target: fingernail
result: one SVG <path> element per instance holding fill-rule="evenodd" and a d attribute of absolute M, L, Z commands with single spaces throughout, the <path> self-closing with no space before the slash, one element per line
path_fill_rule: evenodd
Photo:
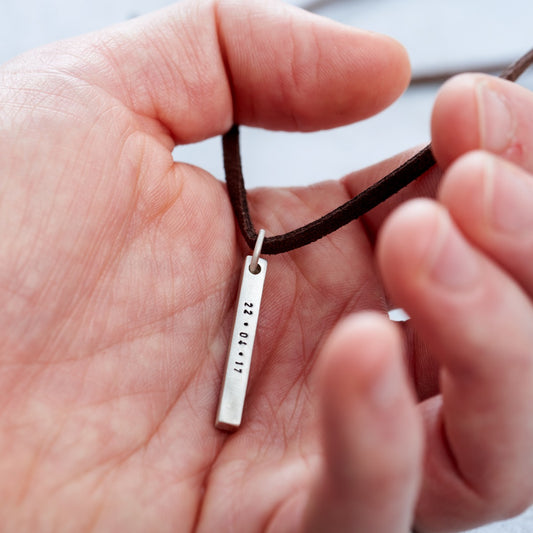
<path fill-rule="evenodd" d="M 486 202 L 489 221 L 495 229 L 507 233 L 528 233 L 533 231 L 533 183 L 519 174 L 519 171 L 510 165 L 504 164 L 493 160 L 488 163 L 487 173 L 488 177 L 486 191 Z"/>
<path fill-rule="evenodd" d="M 505 96 L 491 88 L 488 82 L 482 81 L 476 86 L 476 94 L 478 103 L 479 121 L 480 140 L 481 148 L 497 153 L 502 153 L 513 144 L 515 129 L 515 120 L 512 114 L 510 107 L 507 102 Z"/>
<path fill-rule="evenodd" d="M 449 289 L 456 290 L 463 290 L 473 286 L 476 282 L 479 272 L 479 265 L 477 257 L 454 227 L 446 214 L 441 213 L 436 238 L 433 247 L 433 252 L 430 251 L 429 271 L 430 277 L 433 281 Z"/>

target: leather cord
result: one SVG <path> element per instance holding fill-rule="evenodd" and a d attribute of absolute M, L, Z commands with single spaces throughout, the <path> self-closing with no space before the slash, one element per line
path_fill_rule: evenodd
<path fill-rule="evenodd" d="M 309 244 L 333 232 L 352 221 L 360 217 L 399 191 L 433 167 L 436 163 L 429 144 L 401 165 L 371 186 L 350 200 L 320 218 L 287 233 L 265 238 L 262 249 L 262 254 L 271 255 L 287 252 Z M 238 125 L 234 125 L 223 137 L 223 145 L 224 163 L 228 193 L 239 228 L 248 246 L 253 249 L 257 237 L 257 233 L 251 220 L 241 162 Z M 533 62 L 533 48 L 502 72 L 500 77 L 514 82 Z"/>

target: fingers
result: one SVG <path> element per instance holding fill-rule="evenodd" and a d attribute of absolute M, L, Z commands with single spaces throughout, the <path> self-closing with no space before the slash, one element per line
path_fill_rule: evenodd
<path fill-rule="evenodd" d="M 347 319 L 332 334 L 321 354 L 322 374 L 321 399 L 325 456 L 323 472 L 317 481 L 308 509 L 307 531 L 339 533 L 357 531 L 371 531 L 375 533 L 406 533 L 410 527 L 418 486 L 421 457 L 421 434 L 414 403 L 403 370 L 401 342 L 394 326 L 382 317 L 374 314 L 366 314 Z"/>
<path fill-rule="evenodd" d="M 432 149 L 440 168 L 445 169 L 459 157 L 473 150 L 483 149 L 511 161 L 529 171 L 533 171 L 533 128 L 531 118 L 533 111 L 533 93 L 511 82 L 481 74 L 466 74 L 455 77 L 444 85 L 437 97 L 432 115 Z M 426 174 L 363 217 L 370 236 L 374 238 L 386 217 L 395 207 L 408 199 L 423 196 L 434 197 L 439 182 L 440 174 L 436 168 Z M 412 155 L 413 151 L 346 177 L 345 184 L 353 197 L 377 181 Z"/>
<path fill-rule="evenodd" d="M 464 235 L 505 270 L 520 284 L 527 294 L 533 297 L 533 270 L 530 265 L 533 258 L 533 176 L 516 166 L 486 153 L 476 152 L 462 158 L 450 168 L 442 185 L 439 198 L 448 209 L 455 222 Z"/>
<path fill-rule="evenodd" d="M 491 259 L 481 253 L 482 243 L 468 241 L 457 228 L 444 208 L 431 201 L 412 201 L 396 211 L 385 224 L 378 246 L 379 263 L 387 286 L 396 301 L 407 309 L 417 330 L 442 364 L 441 377 L 442 405 L 428 413 L 428 465 L 424 481 L 419 518 L 426 526 L 445 528 L 470 527 L 477 523 L 514 514 L 529 504 L 533 496 L 532 470 L 533 425 L 530 409 L 533 398 L 533 327 L 533 309 L 530 299 L 522 289 L 529 281 L 523 278 L 515 281 Z M 468 214 L 464 199 L 453 210 L 464 209 L 463 221 L 484 211 L 476 206 Z M 519 263 L 518 259 L 505 259 L 499 256 L 499 249 L 496 243 L 492 251 L 496 262 Z M 443 196 L 451 201 L 453 185 Z M 461 507 L 461 514 L 449 511 Z M 459 167 L 454 172 L 466 173 Z"/>
<path fill-rule="evenodd" d="M 438 197 L 450 214 L 432 203 L 412 203 L 399 210 L 385 225 L 379 245 L 379 258 L 385 281 L 393 299 L 408 310 L 418 333 L 440 362 L 442 401 L 436 398 L 421 405 L 426 417 L 428 455 L 417 519 L 423 529 L 459 529 L 516 514 L 533 502 L 533 487 L 531 482 L 533 431 L 529 410 L 533 394 L 533 331 L 531 327 L 533 275 L 530 266 L 533 255 L 532 180 L 528 173 L 533 167 L 529 110 L 533 108 L 533 96 L 529 91 L 505 81 L 480 75 L 465 75 L 454 79 L 444 86 L 436 101 L 432 122 L 433 149 L 440 166 L 449 169 L 444 178 Z M 486 151 L 463 155 L 480 148 Z"/>
<path fill-rule="evenodd" d="M 258 0 L 206 1 L 189 0 L 155 13 L 77 40 L 60 43 L 39 53 L 39 65 L 55 72 L 70 73 L 93 85 L 97 85 L 140 115 L 162 122 L 178 142 L 198 140 L 226 131 L 234 121 L 250 125 L 291 130 L 309 130 L 336 126 L 369 116 L 391 103 L 405 88 L 408 82 L 409 66 L 405 50 L 393 40 L 376 34 L 352 29 L 279 2 Z"/>
<path fill-rule="evenodd" d="M 445 168 L 461 155 L 472 150 L 481 149 L 491 152 L 517 164 L 528 170 L 533 170 L 533 128 L 531 118 L 533 111 L 533 93 L 514 83 L 485 75 L 469 74 L 455 77 L 443 86 L 436 100 L 432 118 L 432 132 L 433 150 L 439 164 Z"/>

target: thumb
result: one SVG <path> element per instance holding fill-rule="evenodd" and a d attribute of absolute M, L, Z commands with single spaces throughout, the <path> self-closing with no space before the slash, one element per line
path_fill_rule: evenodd
<path fill-rule="evenodd" d="M 333 127 L 372 115 L 392 102 L 407 86 L 409 74 L 409 63 L 404 49 L 390 38 L 350 28 L 273 0 L 189 0 L 154 13 L 84 37 L 56 44 L 38 52 L 37 60 L 39 67 L 70 74 L 93 86 L 99 87 L 142 117 L 152 119 L 165 126 L 165 130 L 150 127 L 150 132 L 165 136 L 169 131 L 176 142 L 190 142 L 226 132 L 232 122 L 286 130 L 309 130 Z"/>
<path fill-rule="evenodd" d="M 281 3 L 261 0 L 243 2 L 221 2 L 219 11 L 221 45 L 226 58 L 235 98 L 235 121 L 268 128 L 306 131 L 338 126 L 369 117 L 390 104 L 403 92 L 409 82 L 410 68 L 405 50 L 396 42 L 385 36 L 354 29 Z"/>
<path fill-rule="evenodd" d="M 309 505 L 307 531 L 340 533 L 356 531 L 378 533 L 406 533 L 411 525 L 418 489 L 422 458 L 422 433 L 414 402 L 404 376 L 401 343 L 394 325 L 376 314 L 365 314 L 348 319 L 333 332 L 321 355 L 323 375 L 322 397 L 323 428 L 325 455 L 322 473 L 318 478 Z"/>

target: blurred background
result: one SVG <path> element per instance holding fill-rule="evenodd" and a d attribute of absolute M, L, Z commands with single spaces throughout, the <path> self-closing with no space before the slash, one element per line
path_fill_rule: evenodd
<path fill-rule="evenodd" d="M 288 0 L 288 2 L 351 25 L 391 35 L 404 44 L 410 54 L 414 78 L 431 78 L 442 73 L 492 69 L 496 72 L 533 47 L 531 24 L 533 17 L 533 2 L 529 0 L 449 0 L 437 2 L 433 0 Z M 268 185 L 304 185 L 326 179 L 334 179 L 412 147 L 429 142 L 429 127 L 432 103 L 442 81 L 438 80 L 413 84 L 395 104 L 377 116 L 350 126 L 309 134 L 285 133 L 243 128 L 241 141 L 244 172 L 248 187 Z M 0 64 L 24 51 L 52 41 L 88 32 L 141 15 L 173 3 L 167 0 L 2 0 L 2 15 L 0 22 Z M 174 152 L 175 159 L 195 164 L 208 170 L 219 179 L 224 180 L 220 139 L 214 138 L 197 144 L 177 147 Z M 475 533 L 531 533 L 533 529 L 533 509 L 516 519 L 478 529 Z M 519 80 L 522 85 L 533 89 L 533 71 Z"/>
<path fill-rule="evenodd" d="M 351 25 L 388 34 L 402 42 L 410 54 L 414 77 L 455 71 L 476 70 L 490 66 L 500 69 L 533 47 L 531 24 L 533 17 L 533 1 L 525 0 L 448 0 L 441 2 L 430 0 L 287 0 L 292 3 Z M 432 103 L 441 81 L 431 83 L 415 84 L 391 107 L 377 116 L 351 126 L 309 134 L 285 133 L 243 128 L 241 133 L 243 164 L 247 186 L 270 185 L 297 185 L 335 178 L 388 157 L 413 146 L 429 141 L 429 123 Z M 73 36 L 138 16 L 170 4 L 171 0 L 1 0 L 4 14 L 0 19 L 0 63 L 23 51 L 57 39 Z M 175 149 L 175 159 L 198 164 L 220 179 L 224 179 L 219 138 Z M 533 88 L 533 71 L 521 78 L 520 83 Z"/>

